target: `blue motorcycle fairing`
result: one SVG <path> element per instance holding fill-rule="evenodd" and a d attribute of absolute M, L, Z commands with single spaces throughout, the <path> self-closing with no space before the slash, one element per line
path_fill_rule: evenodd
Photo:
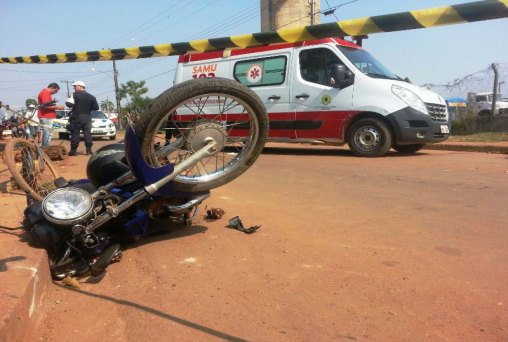
<path fill-rule="evenodd" d="M 174 164 L 168 164 L 161 167 L 155 168 L 147 164 L 143 157 L 142 151 L 135 133 L 134 128 L 130 125 L 128 125 L 126 130 L 124 143 L 125 147 L 125 153 L 126 159 L 135 177 L 145 186 L 155 183 L 173 172 L 174 168 Z M 173 194 L 172 190 L 172 181 L 159 189 L 158 193 L 165 194 Z"/>
<path fill-rule="evenodd" d="M 145 186 L 156 182 L 174 171 L 174 164 L 168 164 L 159 168 L 155 168 L 147 164 L 143 157 L 141 149 L 133 127 L 129 124 L 125 134 L 124 145 L 125 157 L 135 177 Z M 191 193 L 174 190 L 172 186 L 173 182 L 170 182 L 157 191 L 157 195 L 172 196 L 180 198 L 193 198 L 201 195 L 211 193 L 207 190 Z"/>

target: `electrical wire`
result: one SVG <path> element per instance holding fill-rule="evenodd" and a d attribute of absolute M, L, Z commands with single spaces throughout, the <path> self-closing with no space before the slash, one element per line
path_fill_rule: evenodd
<path fill-rule="evenodd" d="M 178 6 L 173 4 L 174 5 L 172 5 L 143 23 L 127 33 L 105 45 L 106 46 L 112 46 L 114 43 L 122 41 L 125 38 L 130 36 L 134 33 L 138 31 L 139 29 L 144 28 L 139 32 L 143 32 L 147 29 L 153 26 L 154 24 L 150 25 L 149 27 L 143 28 L 144 27 L 152 22 L 157 18 L 163 15 Z M 186 3 L 188 4 L 183 5 L 183 7 L 178 8 L 172 13 L 175 13 L 191 4 L 191 2 Z M 155 23 L 158 23 L 162 20 L 160 19 Z M 166 18 L 162 18 L 163 21 Z"/>
<path fill-rule="evenodd" d="M 187 20 L 188 19 L 184 16 L 181 16 L 183 17 L 179 20 L 170 24 L 155 32 L 141 38 L 140 40 L 143 41 L 163 31 L 164 31 L 170 27 L 174 26 L 174 25 L 183 21 Z M 213 0 L 213 1 L 204 6 L 201 7 L 197 10 L 192 13 L 195 13 L 200 12 L 213 4 L 219 1 L 220 0 Z"/>
<path fill-rule="evenodd" d="M 314 15 L 317 14 L 321 14 L 329 10 L 334 10 L 338 8 L 358 1 L 359 0 L 353 0 L 328 8 L 330 9 L 325 10 L 321 10 L 318 12 L 314 13 Z M 279 27 L 279 29 L 287 26 L 311 16 L 311 14 L 305 16 L 288 23 Z"/>
<path fill-rule="evenodd" d="M 199 37 L 206 32 L 209 36 L 213 36 L 219 28 L 222 32 L 223 31 L 235 26 L 242 24 L 253 18 L 258 17 L 258 13 L 259 5 L 253 5 L 234 14 L 229 17 L 229 19 L 223 20 L 220 22 L 210 26 L 192 36 L 189 40 L 191 40 L 195 37 Z M 164 58 L 159 58 L 152 62 L 127 72 L 127 73 L 131 73 L 160 62 L 168 60 Z M 161 76 L 177 69 L 172 69 L 172 70 L 151 76 L 142 80 L 149 80 Z M 122 73 L 125 75 L 125 72 Z"/>
<path fill-rule="evenodd" d="M 4 69 L 0 69 L 0 71 L 10 72 L 29 73 L 41 73 L 48 74 L 46 73 L 53 74 L 86 74 L 86 72 L 70 72 L 72 71 L 65 72 L 61 72 L 49 71 L 45 72 L 39 71 L 18 70 Z"/>
<path fill-rule="evenodd" d="M 208 36 L 212 36 L 216 34 L 217 30 L 225 31 L 224 27 L 232 24 L 236 25 L 244 23 L 237 21 L 243 19 L 246 15 L 250 15 L 252 11 L 258 11 L 260 5 L 253 5 L 230 16 L 229 19 L 221 20 L 221 21 L 198 32 L 189 38 L 191 40 L 195 39 L 200 38 L 205 34 Z"/>

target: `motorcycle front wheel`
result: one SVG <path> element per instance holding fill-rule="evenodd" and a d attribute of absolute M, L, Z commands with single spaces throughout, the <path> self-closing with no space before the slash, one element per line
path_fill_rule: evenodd
<path fill-rule="evenodd" d="M 211 138 L 218 143 L 218 152 L 211 156 L 206 157 L 176 177 L 174 181 L 175 190 L 190 192 L 198 192 L 212 189 L 228 183 L 242 174 L 251 166 L 261 153 L 268 135 L 268 120 L 265 108 L 258 96 L 250 89 L 238 82 L 220 78 L 205 78 L 187 81 L 170 88 L 155 99 L 148 112 L 141 116 L 134 126 L 144 157 L 149 164 L 156 167 L 171 163 L 177 165 L 203 146 Z"/>

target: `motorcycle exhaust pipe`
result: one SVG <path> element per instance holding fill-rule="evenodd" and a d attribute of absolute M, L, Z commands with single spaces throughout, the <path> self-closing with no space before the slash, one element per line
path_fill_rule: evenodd
<path fill-rule="evenodd" d="M 198 205 L 202 203 L 206 198 L 210 197 L 211 193 L 209 193 L 197 197 L 181 205 L 165 205 L 165 208 L 171 213 L 179 214 L 187 211 L 193 207 Z"/>

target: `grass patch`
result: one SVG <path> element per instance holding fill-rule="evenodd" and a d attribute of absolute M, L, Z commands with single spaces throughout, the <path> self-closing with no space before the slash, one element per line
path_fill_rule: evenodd
<path fill-rule="evenodd" d="M 464 135 L 451 135 L 447 141 L 454 142 L 503 142 L 508 141 L 508 133 L 504 132 L 482 132 L 480 133 L 476 133 Z"/>

